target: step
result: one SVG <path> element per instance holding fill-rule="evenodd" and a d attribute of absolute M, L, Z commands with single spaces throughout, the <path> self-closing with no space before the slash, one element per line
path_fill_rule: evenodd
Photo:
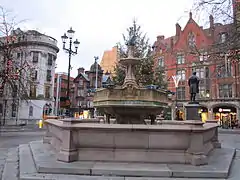
<path fill-rule="evenodd" d="M 228 177 L 232 161 L 234 157 L 235 153 L 235 149 L 223 148 L 214 150 L 211 155 L 209 159 L 209 164 L 204 166 L 196 166 L 180 164 L 165 164 L 133 163 L 111 162 L 105 162 L 77 161 L 72 163 L 68 163 L 60 162 L 56 160 L 56 154 L 53 148 L 48 144 L 44 144 L 40 141 L 30 142 L 30 148 L 32 152 L 33 158 L 37 168 L 38 172 L 43 173 L 55 173 L 59 174 L 64 173 L 76 175 L 76 174 L 80 174 L 96 176 L 102 175 L 107 176 L 122 176 L 127 177 L 131 176 L 142 177 L 161 177 L 184 178 L 224 178 Z"/>
<path fill-rule="evenodd" d="M 130 172 L 133 170 L 127 170 L 123 164 L 115 166 L 115 171 L 112 171 L 114 168 L 111 163 L 97 164 L 92 164 L 88 162 L 84 162 L 87 167 L 84 169 L 88 169 L 91 167 L 90 175 L 77 175 L 75 174 L 79 165 L 79 162 L 71 163 L 65 163 L 54 161 L 55 151 L 47 144 L 43 144 L 39 141 L 35 142 L 31 142 L 30 144 L 19 145 L 19 161 L 20 169 L 19 176 L 20 180 L 67 180 L 65 179 L 72 180 L 185 180 L 186 178 L 161 177 L 147 177 L 145 174 L 145 177 L 136 177 L 122 176 L 124 174 L 119 174 L 120 172 L 124 173 L 126 171 Z M 70 171 L 75 166 L 76 166 L 73 174 L 62 174 L 67 172 L 65 171 Z M 203 180 L 202 178 L 191 178 L 191 180 Z M 211 178 L 204 178 L 204 180 L 216 180 L 217 179 Z M 121 165 L 123 166 L 124 171 L 121 171 Z M 105 175 L 96 175 L 98 174 L 102 174 L 103 171 Z M 225 180 L 222 178 L 218 178 L 218 180 Z M 116 176 L 115 172 L 120 175 L 120 176 Z M 110 171 L 105 171 L 111 167 Z M 83 165 L 79 170 L 83 169 Z M 37 169 L 42 172 L 40 174 Z M 147 168 L 153 168 L 148 166 L 147 166 Z M 55 167 L 56 163 L 58 165 Z M 110 173 L 108 172 L 113 172 L 115 173 Z M 69 166 L 67 169 L 67 165 Z"/>

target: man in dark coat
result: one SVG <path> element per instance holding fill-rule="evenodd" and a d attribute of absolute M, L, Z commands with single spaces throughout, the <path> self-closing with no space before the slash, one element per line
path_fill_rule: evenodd
<path fill-rule="evenodd" d="M 192 76 L 190 77 L 188 81 L 189 89 L 189 93 L 191 94 L 190 98 L 191 102 L 194 102 L 196 97 L 196 94 L 199 93 L 199 79 L 196 75 L 196 72 L 193 72 Z"/>

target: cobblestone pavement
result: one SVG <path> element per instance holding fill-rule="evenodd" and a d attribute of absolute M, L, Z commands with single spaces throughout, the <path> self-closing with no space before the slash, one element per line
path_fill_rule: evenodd
<path fill-rule="evenodd" d="M 16 153 L 16 147 L 20 144 L 25 144 L 31 141 L 40 140 L 42 137 L 44 133 L 42 132 L 11 132 L 9 133 L 1 133 L 0 136 L 0 180 L 17 180 L 17 176 L 18 172 L 13 172 L 14 170 L 15 169 L 11 167 L 15 167 L 18 166 L 17 159 L 16 161 L 15 157 L 9 159 L 9 158 L 6 159 L 7 155 Z M 240 165 L 240 134 L 236 133 L 237 134 L 229 133 L 220 133 L 219 135 L 219 139 L 221 143 L 222 143 L 224 147 L 233 147 L 237 149 L 237 151 L 235 159 L 232 166 L 230 175 L 228 179 L 229 180 L 239 180 L 240 178 L 240 173 L 239 169 Z M 185 180 L 183 179 L 177 179 L 171 178 L 173 179 L 163 178 L 152 178 L 152 180 Z M 4 176 L 4 171 L 5 173 L 4 167 L 8 169 L 9 174 L 14 176 L 8 177 L 10 176 Z M 131 178 L 131 180 L 149 180 L 151 179 L 141 178 Z M 109 180 L 111 179 L 103 177 L 98 180 Z M 202 180 L 200 179 L 189 179 L 192 180 Z M 86 176 L 86 179 L 91 180 L 93 179 L 89 179 Z M 203 179 L 206 180 L 211 180 L 209 179 Z M 97 180 L 96 178 L 93 180 Z"/>

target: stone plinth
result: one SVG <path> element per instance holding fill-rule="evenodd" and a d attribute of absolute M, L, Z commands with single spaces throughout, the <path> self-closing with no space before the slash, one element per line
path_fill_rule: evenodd
<path fill-rule="evenodd" d="M 47 142 L 51 144 L 58 151 L 58 160 L 66 162 L 78 161 L 98 161 L 121 162 L 132 162 L 155 163 L 177 163 L 199 165 L 206 164 L 208 159 L 207 156 L 215 147 L 214 146 L 217 139 L 217 125 L 211 124 L 197 125 L 191 122 L 182 125 L 176 124 L 163 124 L 159 126 L 153 125 L 135 125 L 104 124 L 76 123 L 75 120 L 72 124 L 70 120 L 65 121 L 53 120 L 46 120 L 47 130 Z"/>
<path fill-rule="evenodd" d="M 199 103 L 195 102 L 192 102 L 188 103 L 186 106 L 185 104 L 186 112 L 186 120 L 196 120 L 201 121 L 201 116 L 200 118 L 199 110 L 200 106 Z"/>

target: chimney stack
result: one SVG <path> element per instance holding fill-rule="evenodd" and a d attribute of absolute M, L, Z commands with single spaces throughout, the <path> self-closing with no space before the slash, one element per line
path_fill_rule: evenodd
<path fill-rule="evenodd" d="M 210 27 L 209 29 L 209 33 L 213 38 L 214 34 L 214 19 L 212 15 L 210 15 L 209 17 Z"/>
<path fill-rule="evenodd" d="M 78 68 L 78 74 L 83 73 L 84 73 L 85 69 L 83 67 L 79 67 L 81 68 Z"/>
<path fill-rule="evenodd" d="M 176 27 L 176 36 L 179 37 L 181 33 L 181 27 L 177 22 Z"/>
<path fill-rule="evenodd" d="M 174 42 L 173 37 L 171 37 L 170 42 L 170 46 L 171 50 L 173 50 Z"/>
<path fill-rule="evenodd" d="M 161 41 L 165 39 L 165 36 L 163 35 L 159 35 L 161 36 L 157 36 L 157 41 Z"/>
<path fill-rule="evenodd" d="M 214 19 L 212 15 L 209 16 L 210 28 L 213 28 L 214 26 Z"/>
<path fill-rule="evenodd" d="M 192 19 L 192 12 L 189 12 L 189 19 Z"/>

